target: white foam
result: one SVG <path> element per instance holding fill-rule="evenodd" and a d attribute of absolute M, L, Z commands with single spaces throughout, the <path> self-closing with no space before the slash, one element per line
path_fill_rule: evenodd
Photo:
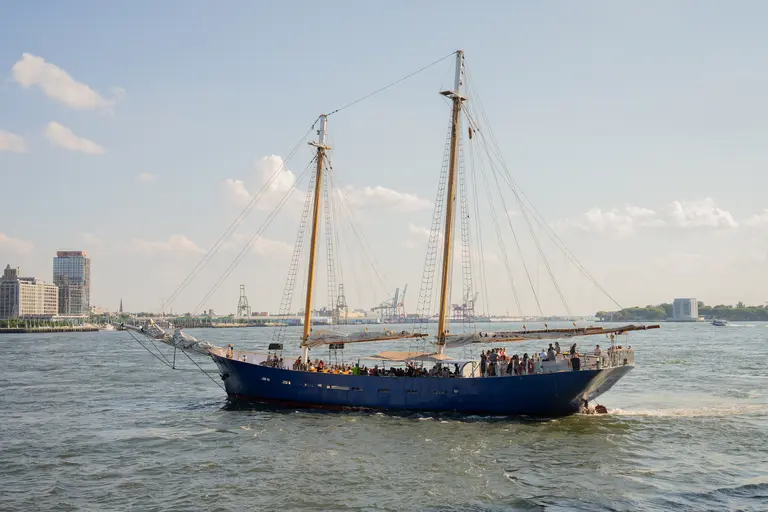
<path fill-rule="evenodd" d="M 768 404 L 738 404 L 731 406 L 718 406 L 712 407 L 690 408 L 661 409 L 641 410 L 609 409 L 609 414 L 619 416 L 642 417 L 723 417 L 768 412 Z"/>

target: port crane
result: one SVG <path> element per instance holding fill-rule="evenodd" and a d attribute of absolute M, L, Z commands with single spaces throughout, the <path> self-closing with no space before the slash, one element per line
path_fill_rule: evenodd
<path fill-rule="evenodd" d="M 394 296 L 384 301 L 377 306 L 373 307 L 371 311 L 380 311 L 381 320 L 386 322 L 395 323 L 402 321 L 406 316 L 404 301 L 408 287 L 407 283 L 400 294 L 400 287 L 395 289 Z"/>
<path fill-rule="evenodd" d="M 475 305 L 479 296 L 479 292 L 472 297 L 468 299 L 462 304 L 452 304 L 453 314 L 453 319 L 457 320 L 470 321 L 474 318 L 474 311 Z"/>

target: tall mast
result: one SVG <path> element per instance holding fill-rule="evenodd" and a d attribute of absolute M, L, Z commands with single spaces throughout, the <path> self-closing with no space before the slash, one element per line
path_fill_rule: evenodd
<path fill-rule="evenodd" d="M 311 322 L 312 300 L 314 284 L 319 224 L 321 204 L 322 179 L 325 151 L 331 148 L 325 145 L 325 141 L 327 130 L 327 115 L 320 115 L 320 128 L 318 131 L 318 142 L 310 142 L 310 145 L 317 147 L 315 184 L 311 235 L 306 296 L 302 342 L 302 360 L 305 364 L 308 359 L 308 348 L 306 344 L 309 338 L 311 330 Z"/>
<path fill-rule="evenodd" d="M 461 94 L 461 87 L 463 82 L 464 66 L 464 53 L 459 49 L 456 53 L 456 69 L 454 90 L 450 91 L 442 91 L 441 94 L 452 99 L 453 104 L 448 177 L 443 256 L 441 280 L 440 306 L 437 337 L 439 353 L 444 353 L 446 335 L 449 325 L 448 309 L 449 310 L 450 275 L 452 256 L 455 193 L 458 164 L 458 148 L 460 132 L 460 118 L 461 104 L 465 99 Z"/>

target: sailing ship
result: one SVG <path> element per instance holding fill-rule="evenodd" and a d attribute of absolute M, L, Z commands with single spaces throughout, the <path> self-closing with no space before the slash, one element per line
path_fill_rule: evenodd
<path fill-rule="evenodd" d="M 177 328 L 174 333 L 153 323 L 144 327 L 125 326 L 130 330 L 180 349 L 210 357 L 216 365 L 229 399 L 282 406 L 337 409 L 366 409 L 396 411 L 420 411 L 504 415 L 560 416 L 576 413 L 611 388 L 635 367 L 634 349 L 616 343 L 618 335 L 660 327 L 656 325 L 627 325 L 616 327 L 573 326 L 566 328 L 528 328 L 491 332 L 452 332 L 450 299 L 457 211 L 460 207 L 462 255 L 469 257 L 464 232 L 468 217 L 461 190 L 461 123 L 468 97 L 464 93 L 465 67 L 463 50 L 455 53 L 455 76 L 452 89 L 440 93 L 449 101 L 451 109 L 449 137 L 429 244 L 432 252 L 426 259 L 439 269 L 428 276 L 438 278 L 436 333 L 427 333 L 425 329 L 368 331 L 346 333 L 329 330 L 312 331 L 312 316 L 323 202 L 330 196 L 322 194 L 328 171 L 327 156 L 330 149 L 327 138 L 328 113 L 318 118 L 317 140 L 310 143 L 314 148 L 314 174 L 305 204 L 305 212 L 311 212 L 302 222 L 281 310 L 289 312 L 304 223 L 310 231 L 303 317 L 303 331 L 299 343 L 300 354 L 296 360 L 283 361 L 286 326 L 277 327 L 266 357 L 254 352 L 218 347 L 190 336 Z M 534 340 L 571 340 L 587 336 L 601 336 L 611 341 L 607 349 L 590 354 L 558 354 L 532 358 L 523 365 L 515 364 L 515 373 L 490 370 L 495 361 L 476 357 L 459 357 L 453 349 L 497 345 Z M 313 360 L 311 350 L 327 348 L 329 353 L 343 350 L 348 345 L 374 342 L 409 343 L 409 350 L 385 351 L 370 357 L 377 362 L 374 370 L 361 374 L 359 363 L 351 370 L 347 367 L 333 368 Z M 477 294 L 464 286 L 464 305 L 470 324 Z M 480 127 L 474 120 L 468 119 L 468 135 L 477 137 Z M 431 285 L 420 302 L 430 302 Z"/>

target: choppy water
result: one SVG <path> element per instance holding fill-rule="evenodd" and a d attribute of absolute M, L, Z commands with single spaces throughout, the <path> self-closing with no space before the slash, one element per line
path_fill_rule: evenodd
<path fill-rule="evenodd" d="M 768 510 L 768 324 L 719 328 L 702 325 L 664 324 L 662 330 L 632 336 L 638 367 L 600 400 L 612 412 L 605 416 L 577 416 L 550 421 L 471 417 L 228 409 L 221 389 L 180 355 L 181 372 L 167 369 L 123 333 L 0 335 L 0 510 L 459 510 L 704 510 L 719 509 Z M 201 330 L 193 333 L 220 344 L 232 341 L 239 347 L 262 348 L 270 333 L 263 329 Z M 521 353 L 541 347 L 521 346 Z"/>

